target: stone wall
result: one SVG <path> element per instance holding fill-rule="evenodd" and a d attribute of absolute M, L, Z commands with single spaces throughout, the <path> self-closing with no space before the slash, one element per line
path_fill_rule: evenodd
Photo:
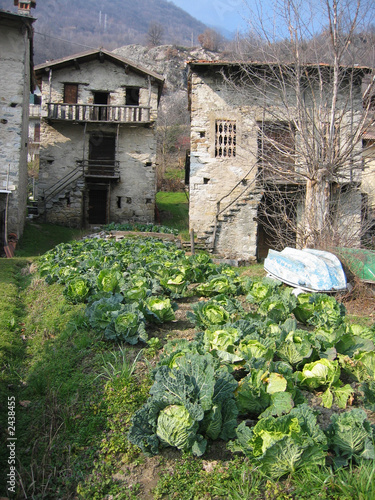
<path fill-rule="evenodd" d="M 22 16 L 0 13 L 0 72 L 2 76 L 0 80 L 0 190 L 9 190 L 7 212 L 7 233 L 16 233 L 18 237 L 22 236 L 25 221 L 27 201 L 27 153 L 28 131 L 28 108 L 30 89 L 30 33 L 27 27 L 31 25 L 32 20 Z M 0 194 L 4 210 L 6 205 L 6 194 Z"/>
<path fill-rule="evenodd" d="M 190 171 L 189 226 L 200 238 L 215 222 L 216 214 L 234 201 L 240 194 L 255 187 L 257 143 L 257 130 L 255 118 L 257 113 L 257 105 L 250 106 L 239 102 L 239 98 L 232 90 L 225 86 L 219 73 L 201 76 L 192 72 L 191 77 L 191 158 Z M 242 257 L 248 259 L 254 258 L 256 254 L 256 242 L 257 224 L 255 220 L 257 207 L 247 205 L 241 214 L 221 224 L 216 239 L 215 250 L 229 257 Z M 219 120 L 226 120 L 236 124 L 236 151 L 235 156 L 224 158 L 215 157 L 215 123 Z"/>
<path fill-rule="evenodd" d="M 243 92 L 224 80 L 221 72 L 222 67 L 217 64 L 199 66 L 193 62 L 189 73 L 191 112 L 191 146 L 190 169 L 189 226 L 200 239 L 209 242 L 213 232 L 213 227 L 217 226 L 214 250 L 228 257 L 251 259 L 257 257 L 258 204 L 255 198 L 250 203 L 241 203 L 237 200 L 260 190 L 260 184 L 255 180 L 258 170 L 259 124 L 263 122 L 291 122 L 296 117 L 295 104 L 296 100 L 295 91 L 292 85 L 283 95 L 267 94 L 267 88 L 249 81 L 243 86 Z M 215 140 L 218 136 L 215 125 L 224 121 L 236 124 L 236 155 L 218 157 L 215 147 Z M 360 206 L 357 199 L 346 196 L 338 201 L 337 212 L 342 218 L 339 229 L 345 233 L 354 221 L 353 235 L 357 230 L 360 217 Z M 353 111 L 349 111 L 340 121 L 340 145 L 344 145 L 350 130 L 354 130 L 362 110 L 360 86 L 353 88 Z M 304 143 L 297 130 L 295 137 L 296 159 L 296 173 L 300 167 L 305 168 Z M 338 96 L 338 105 L 346 109 L 348 96 L 343 94 Z M 359 181 L 358 170 L 344 173 L 353 181 Z M 298 210 L 298 221 L 303 224 L 304 215 L 301 203 Z M 358 144 L 356 153 L 360 152 L 360 144 Z"/>
<path fill-rule="evenodd" d="M 131 221 L 150 222 L 154 221 L 156 181 L 155 171 L 156 151 L 156 143 L 155 130 L 153 122 L 156 118 L 158 101 L 158 87 L 153 83 L 150 89 L 148 77 L 134 73 L 106 60 L 102 63 L 95 61 L 81 63 L 78 70 L 73 67 L 52 70 L 52 87 L 48 86 L 48 74 L 44 75 L 42 86 L 43 115 L 46 116 L 46 102 L 63 102 L 64 83 L 78 83 L 78 103 L 93 104 L 93 92 L 110 92 L 110 105 L 125 105 L 126 87 L 140 87 L 139 106 L 151 106 L 151 123 L 147 125 L 104 123 L 75 123 L 56 121 L 49 123 L 44 117 L 41 124 L 41 139 L 39 189 L 39 194 L 43 196 L 43 191 L 48 192 L 55 182 L 77 169 L 77 161 L 88 160 L 90 134 L 96 133 L 100 142 L 100 136 L 109 134 L 115 137 L 116 147 L 115 156 L 119 166 L 120 180 L 112 180 L 99 188 L 107 191 L 108 222 L 124 222 Z M 88 179 L 84 182 L 83 177 L 79 182 L 65 188 L 47 204 L 45 215 L 47 221 L 80 227 L 88 224 L 89 198 L 90 188 L 95 188 Z"/>

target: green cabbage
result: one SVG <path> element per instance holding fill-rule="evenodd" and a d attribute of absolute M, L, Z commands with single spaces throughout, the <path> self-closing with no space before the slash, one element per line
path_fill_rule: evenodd
<path fill-rule="evenodd" d="M 207 301 L 200 301 L 192 306 L 193 312 L 188 311 L 187 318 L 192 320 L 197 327 L 209 328 L 213 325 L 223 325 L 227 323 L 235 321 L 241 309 L 241 305 L 235 299 L 231 299 L 223 295 L 219 295 Z"/>
<path fill-rule="evenodd" d="M 204 333 L 203 337 L 204 347 L 206 351 L 209 351 L 213 354 L 230 363 L 235 363 L 244 359 L 235 353 L 236 349 L 235 345 L 239 339 L 241 334 L 237 328 L 228 328 L 226 329 L 221 329 L 217 330 L 211 329 L 207 329 Z"/>
<path fill-rule="evenodd" d="M 245 422 L 241 423 L 236 430 L 237 440 L 230 443 L 230 449 L 244 453 L 253 464 L 257 466 L 268 475 L 274 478 L 278 478 L 286 474 L 291 473 L 301 468 L 312 467 L 318 465 L 324 465 L 327 447 L 327 440 L 323 432 L 318 426 L 314 413 L 307 405 L 303 404 L 291 410 L 289 414 L 275 418 L 271 416 L 262 419 L 252 428 L 247 427 Z"/>
<path fill-rule="evenodd" d="M 90 283 L 84 278 L 77 277 L 68 283 L 63 292 L 64 295 L 68 301 L 74 304 L 78 303 L 85 302 L 89 295 L 91 291 L 90 287 Z"/>
<path fill-rule="evenodd" d="M 252 303 L 259 304 L 267 298 L 274 294 L 276 290 L 282 283 L 279 281 L 268 278 L 264 278 L 259 281 L 252 281 L 248 282 L 248 294 L 246 297 L 247 300 Z"/>
<path fill-rule="evenodd" d="M 120 288 L 121 274 L 118 270 L 106 269 L 102 269 L 98 275 L 97 279 L 97 283 L 98 289 L 105 292 L 109 292 L 113 293 L 118 292 Z"/>
<path fill-rule="evenodd" d="M 285 337 L 280 345 L 277 350 L 277 356 L 281 359 L 289 363 L 294 366 L 297 365 L 311 356 L 312 352 L 312 347 L 309 333 L 303 330 L 297 330 L 289 332 Z"/>
<path fill-rule="evenodd" d="M 180 405 L 171 405 L 160 411 L 157 421 L 156 434 L 162 445 L 167 445 L 175 447 L 182 450 L 189 450 L 192 446 L 196 438 L 196 434 L 199 426 L 198 422 L 194 420 L 184 406 Z"/>
<path fill-rule="evenodd" d="M 145 300 L 143 304 L 144 312 L 146 319 L 152 322 L 156 323 L 161 324 L 165 322 L 175 320 L 174 307 L 171 302 L 169 298 L 150 297 Z"/>
<path fill-rule="evenodd" d="M 132 424 L 128 435 L 129 441 L 138 446 L 147 454 L 155 454 L 160 446 L 171 445 L 199 456 L 204 453 L 208 438 L 215 438 L 228 439 L 234 437 L 238 412 L 234 400 L 234 393 L 237 383 L 231 374 L 223 368 L 219 368 L 214 358 L 209 354 L 200 355 L 188 353 L 184 356 L 177 356 L 173 368 L 163 364 L 158 367 L 155 374 L 155 381 L 150 391 L 150 397 L 146 404 L 133 415 Z"/>
<path fill-rule="evenodd" d="M 300 385 L 308 387 L 310 389 L 315 389 L 322 386 L 331 385 L 338 381 L 340 374 L 340 368 L 337 361 L 331 361 L 327 359 L 321 359 L 314 362 L 305 364 L 302 371 L 296 372 L 296 378 Z"/>
<path fill-rule="evenodd" d="M 374 439 L 375 435 L 374 429 L 371 425 L 367 418 L 365 411 L 357 408 L 347 412 L 339 414 L 333 414 L 331 417 L 331 423 L 327 430 L 328 441 L 330 446 L 334 451 L 336 455 L 335 462 L 336 466 L 343 466 L 347 464 L 350 459 L 360 460 L 361 459 L 375 459 Z"/>
<path fill-rule="evenodd" d="M 344 305 L 338 302 L 334 297 L 324 294 L 315 293 L 317 294 L 300 294 L 297 299 L 298 303 L 293 312 L 297 319 L 298 320 L 306 324 L 310 324 L 317 327 L 337 327 L 344 322 L 345 313 L 345 309 Z"/>

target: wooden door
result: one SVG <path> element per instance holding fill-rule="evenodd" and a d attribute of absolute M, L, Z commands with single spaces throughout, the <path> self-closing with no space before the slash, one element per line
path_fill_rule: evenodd
<path fill-rule="evenodd" d="M 65 85 L 64 83 L 64 103 L 72 104 L 76 104 L 78 99 L 78 84 L 70 84 L 66 83 Z"/>

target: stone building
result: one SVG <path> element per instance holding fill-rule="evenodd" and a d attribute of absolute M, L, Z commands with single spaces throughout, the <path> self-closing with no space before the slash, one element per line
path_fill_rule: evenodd
<path fill-rule="evenodd" d="M 307 212 L 305 208 L 306 176 L 302 177 L 306 149 L 310 144 L 317 148 L 322 162 L 327 161 L 325 129 L 321 116 L 310 123 L 309 138 L 301 137 L 301 114 L 318 107 L 323 110 L 324 86 L 319 99 L 312 93 L 324 73 L 327 81 L 331 79 L 331 68 L 327 65 L 307 65 L 302 71 L 308 81 L 303 92 L 304 107 L 299 108 L 293 83 L 288 89 L 288 81 L 283 72 L 294 72 L 293 68 L 263 63 L 250 63 L 243 65 L 234 62 L 216 61 L 189 61 L 188 93 L 191 118 L 191 146 L 189 172 L 189 224 L 200 242 L 209 250 L 227 257 L 248 261 L 266 256 L 269 248 L 280 246 L 276 229 L 271 227 L 270 216 L 288 236 L 288 246 L 301 246 L 303 225 Z M 339 174 L 326 186 L 331 192 L 331 214 L 335 213 L 339 234 L 352 236 L 351 244 L 359 244 L 361 220 L 362 194 L 359 188 L 361 177 L 361 141 L 358 140 L 341 170 L 345 175 Z M 340 111 L 340 129 L 337 125 L 333 156 L 335 162 L 338 149 L 346 147 L 346 139 L 360 122 L 362 110 L 361 80 L 369 68 L 355 68 L 344 73 L 336 106 Z M 283 93 L 274 89 L 284 81 Z M 290 220 L 296 225 L 292 230 L 287 224 Z M 348 107 L 348 94 L 352 105 Z M 321 136 L 317 137 L 318 128 Z"/>
<path fill-rule="evenodd" d="M 26 12 L 20 11 L 16 14 L 0 10 L 0 154 L 0 230 L 1 246 L 7 246 L 9 234 L 14 233 L 18 239 L 23 233 L 26 214 L 27 200 L 27 160 L 29 95 L 33 88 L 32 74 L 33 70 L 33 31 L 32 24 L 36 20 L 29 16 L 29 8 Z M 26 6 L 32 7 L 36 6 L 34 1 Z"/>
<path fill-rule="evenodd" d="M 130 221 L 149 222 L 154 221 L 155 203 L 155 162 L 156 154 L 155 123 L 158 105 L 163 84 L 163 77 L 110 52 L 100 49 L 41 64 L 35 68 L 36 77 L 42 94 L 42 105 L 40 139 L 40 162 L 38 191 L 40 202 L 39 209 L 47 222 L 76 227 L 84 227 L 88 225 Z"/>

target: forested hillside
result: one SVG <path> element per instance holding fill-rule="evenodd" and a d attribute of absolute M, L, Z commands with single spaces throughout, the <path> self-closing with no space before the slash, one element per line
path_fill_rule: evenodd
<path fill-rule="evenodd" d="M 32 11 L 33 15 L 37 20 L 34 25 L 35 29 L 35 63 L 37 64 L 49 59 L 54 59 L 91 48 L 103 47 L 110 50 L 125 45 L 137 43 L 146 44 L 150 41 L 150 35 L 157 36 L 159 43 L 169 43 L 190 46 L 197 43 L 197 38 L 206 28 L 204 24 L 200 22 L 172 3 L 165 0 L 139 0 L 135 3 L 131 0 L 103 0 L 99 2 L 95 0 L 77 0 L 73 2 L 66 0 L 44 0 L 37 2 L 36 9 Z M 16 11 L 12 0 L 0 0 L 0 9 Z"/>

